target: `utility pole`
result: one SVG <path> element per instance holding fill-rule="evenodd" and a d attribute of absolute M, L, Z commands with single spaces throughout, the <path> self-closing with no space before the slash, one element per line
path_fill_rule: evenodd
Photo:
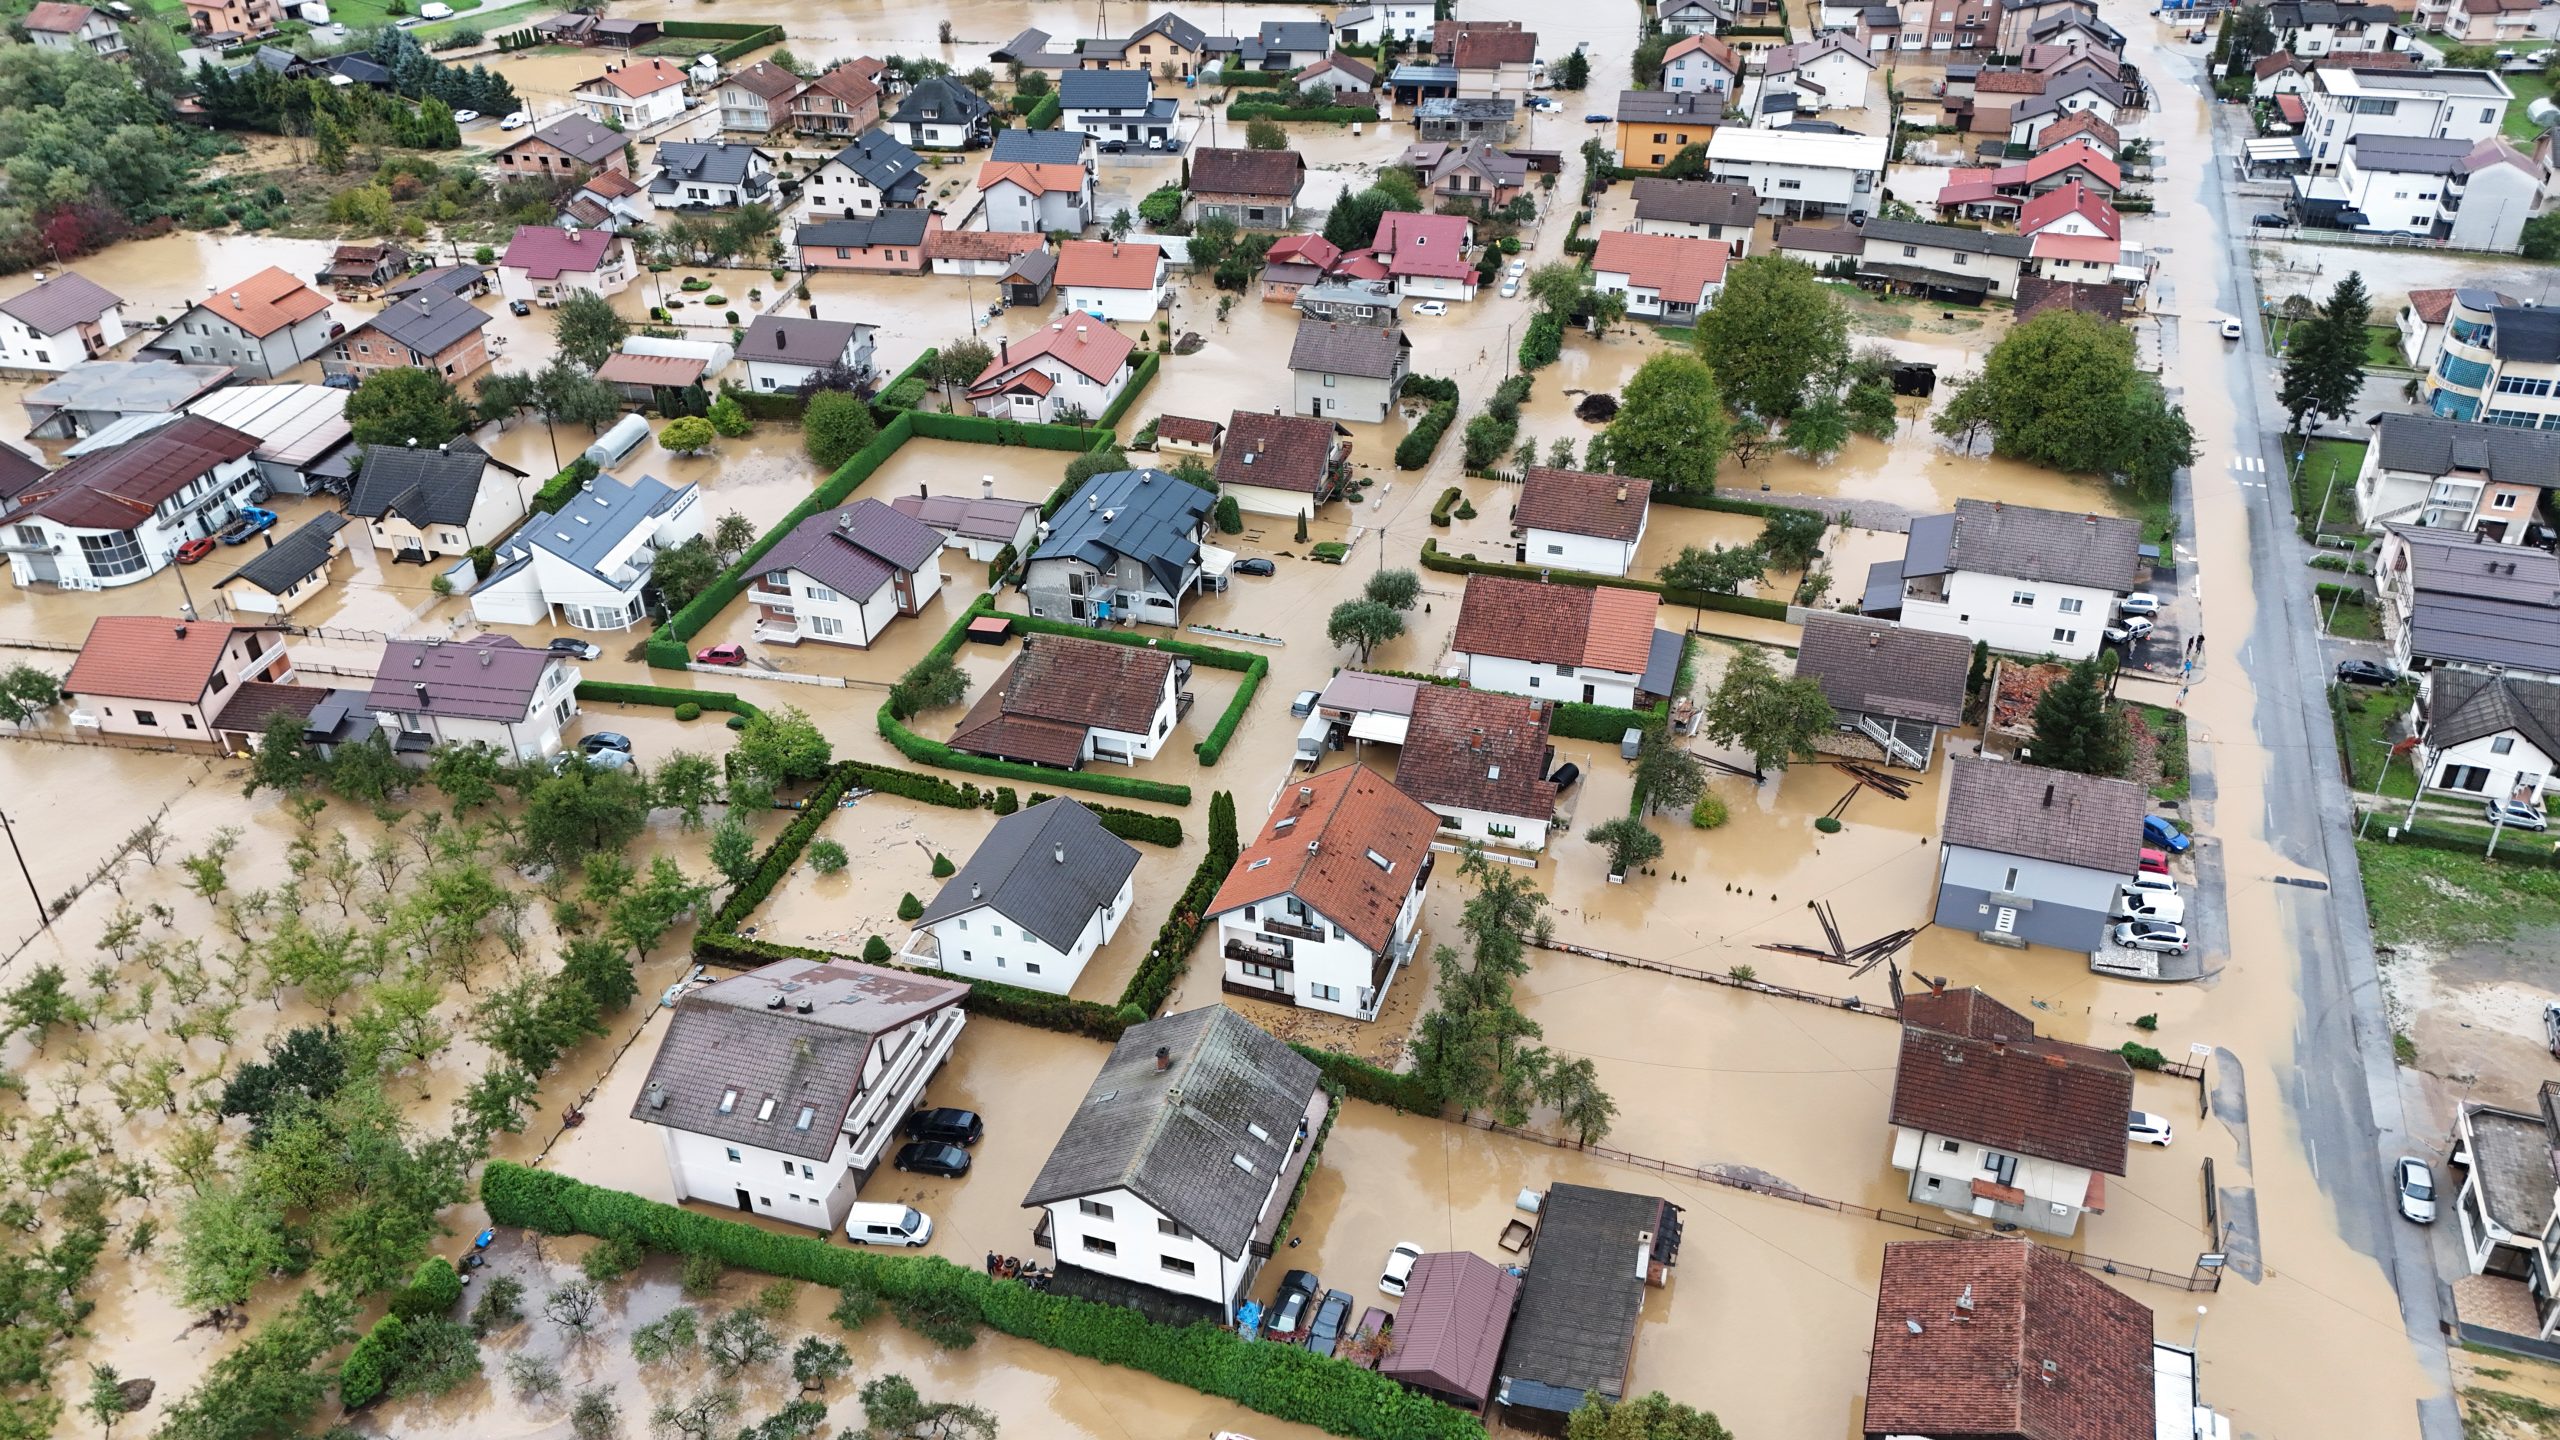
<path fill-rule="evenodd" d="M 15 838 L 14 828 L 4 813 L 0 813 L 0 832 L 5 832 L 11 850 L 36 906 L 42 928 L 50 931 L 51 925 L 50 914 L 40 895 Z"/>

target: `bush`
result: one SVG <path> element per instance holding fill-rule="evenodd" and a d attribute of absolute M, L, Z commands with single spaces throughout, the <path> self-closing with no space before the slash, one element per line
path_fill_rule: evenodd
<path fill-rule="evenodd" d="M 902 921 L 911 923 L 921 918 L 923 911 L 923 903 L 910 891 L 903 895 L 896 908 L 897 917 Z"/>
<path fill-rule="evenodd" d="M 1714 829 L 1726 824 L 1729 817 L 1728 808 L 1723 801 L 1711 792 L 1702 792 L 1692 807 L 1690 817 L 1693 827 L 1700 829 Z"/>
<path fill-rule="evenodd" d="M 1245 672 L 1243 681 L 1207 737 L 1195 745 L 1195 754 L 1204 766 L 1216 765 L 1240 724 L 1246 709 L 1268 671 L 1268 661 L 1258 655 Z"/>
<path fill-rule="evenodd" d="M 673 712 L 676 719 L 681 722 L 688 722 L 699 718 L 702 713 L 702 707 L 697 703 L 688 701 L 675 707 Z"/>
<path fill-rule="evenodd" d="M 936 852 L 932 858 L 930 870 L 933 877 L 939 879 L 949 878 L 956 872 L 956 868 L 946 855 Z"/>
<path fill-rule="evenodd" d="M 877 934 L 871 934 L 866 941 L 860 957 L 867 963 L 877 965 L 889 964 L 893 957 L 891 948 L 883 937 Z"/>
<path fill-rule="evenodd" d="M 1838 818 L 1828 815 L 1815 818 L 1814 827 L 1820 834 L 1836 834 L 1842 830 L 1843 824 Z"/>
<path fill-rule="evenodd" d="M 1238 845 L 1213 824 L 1208 849 L 1181 895 L 1177 898 L 1148 953 L 1120 996 L 1122 1012 L 1144 1018 L 1153 1016 L 1164 1003 L 1183 972 L 1205 924 L 1209 905 L 1237 857 Z M 1213 814 L 1222 800 L 1231 808 L 1232 798 L 1219 791 L 1212 799 Z"/>
<path fill-rule="evenodd" d="M 2132 1068 L 2139 1070 L 2158 1071 L 2166 1066 L 2166 1056 L 2157 1049 L 2134 1042 L 2125 1042 L 2118 1052 Z"/>
<path fill-rule="evenodd" d="M 1462 500 L 1456 512 L 1457 519 L 1471 520 L 1477 517 L 1478 513 L 1469 500 Z"/>
<path fill-rule="evenodd" d="M 1450 527 L 1453 509 L 1464 499 L 1463 492 L 1457 487 L 1453 486 L 1448 488 L 1435 504 L 1430 513 L 1430 523 L 1436 527 L 1445 528 Z"/>
<path fill-rule="evenodd" d="M 1421 394 L 1432 403 L 1399 444 L 1395 453 L 1395 464 L 1399 470 L 1417 470 L 1425 468 L 1447 428 L 1454 422 L 1458 411 L 1458 393 L 1454 382 L 1417 374 L 1407 379 L 1405 393 Z"/>
<path fill-rule="evenodd" d="M 820 840 L 808 847 L 807 855 L 812 868 L 821 874 L 832 875 L 842 872 L 849 865 L 849 855 L 840 843 L 830 840 Z"/>
<path fill-rule="evenodd" d="M 1341 564 L 1347 557 L 1349 547 L 1345 542 L 1328 541 L 1316 543 L 1312 548 L 1311 558 L 1324 563 Z"/>
<path fill-rule="evenodd" d="M 449 1262 L 437 1255 L 421 1261 L 410 1281 L 394 1294 L 390 1302 L 390 1312 L 405 1317 L 415 1317 L 450 1314 L 465 1294 L 462 1278 Z"/>

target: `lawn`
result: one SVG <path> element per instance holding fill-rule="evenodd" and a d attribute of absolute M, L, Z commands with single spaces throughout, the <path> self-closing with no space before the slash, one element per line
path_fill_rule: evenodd
<path fill-rule="evenodd" d="M 2370 641 L 2379 638 L 2378 612 L 2370 602 L 2370 592 L 2348 586 L 2323 582 L 2315 584 L 2315 598 L 2321 610 L 2326 633 L 2341 639 Z"/>
<path fill-rule="evenodd" d="M 2400 334 L 2394 326 L 2368 324 L 2366 328 L 2366 345 L 2365 364 L 2366 368 L 2405 371 L 2411 369 L 2400 347 Z M 2273 317 L 2265 327 L 2271 354 L 2281 355 L 2293 321 L 2280 317 Z"/>
<path fill-rule="evenodd" d="M 390 8 L 391 0 L 323 0 L 328 6 L 331 21 L 347 25 L 352 30 L 376 27 L 416 14 L 423 0 L 401 0 L 401 7 L 396 13 Z M 444 0 L 457 13 L 478 9 L 484 0 Z M 444 27 L 422 25 L 415 27 L 421 34 Z"/>
<path fill-rule="evenodd" d="M 2354 789 L 2370 795 L 2385 759 L 2384 744 L 2395 721 L 2408 713 L 2415 696 L 2415 685 L 2404 683 L 2390 687 L 2332 686 L 2332 705 L 2339 722 L 2342 744 L 2354 775 Z M 2409 759 L 2403 757 L 2393 760 L 2382 777 L 2381 794 L 2406 799 L 2413 793 L 2415 778 Z"/>
<path fill-rule="evenodd" d="M 2487 859 L 2475 852 L 2368 840 L 2358 845 L 2368 908 L 2378 942 L 2385 944 L 2408 942 L 2451 944 L 2512 937 L 2524 931 L 2560 925 L 2560 869 L 2541 863 Z M 2532 837 L 2511 836 L 2510 841 L 2532 844 Z"/>
<path fill-rule="evenodd" d="M 2354 535 L 2361 529 L 2354 505 L 2355 482 L 2362 469 L 2367 447 L 2366 442 L 2323 439 L 2313 441 L 2298 467 L 2293 480 L 2293 509 L 2305 536 L 2324 530 Z M 2314 522 L 2314 512 L 2321 506 L 2326 495 L 2326 511 Z M 2289 458 L 2294 454 L 2294 445 L 2288 440 L 2286 451 Z"/>
<path fill-rule="evenodd" d="M 2157 770 L 2150 789 L 2155 800 L 2180 805 L 2188 798 L 2190 786 L 2188 739 L 2184 715 L 2167 707 L 2145 704 L 2128 705 L 2128 720 L 2138 725 L 2142 733 L 2136 736 L 2136 770 L 2146 773 Z M 2143 751 L 2151 752 L 2151 764 L 2144 765 Z"/>
<path fill-rule="evenodd" d="M 2539 74 L 2513 73 L 2503 76 L 2515 96 L 2504 118 L 2503 131 L 2506 137 L 2529 147 L 2539 135 L 2539 128 L 2527 113 L 2533 100 L 2552 96 L 2552 83 Z"/>

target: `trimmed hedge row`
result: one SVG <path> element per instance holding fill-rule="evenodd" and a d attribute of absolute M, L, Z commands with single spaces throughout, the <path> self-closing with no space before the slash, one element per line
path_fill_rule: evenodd
<path fill-rule="evenodd" d="M 1463 499 L 1462 489 L 1453 486 L 1448 488 L 1435 504 L 1430 513 L 1430 522 L 1434 527 L 1447 528 L 1452 524 L 1452 512 Z"/>
<path fill-rule="evenodd" d="M 1751 515 L 1766 519 L 1786 515 L 1822 513 L 1799 507 L 1733 497 L 1720 493 L 1696 495 L 1656 487 L 1651 493 L 1652 503 L 1683 508 Z"/>
<path fill-rule="evenodd" d="M 1395 464 L 1399 470 L 1417 470 L 1427 467 L 1440 440 L 1457 416 L 1460 396 L 1456 382 L 1445 378 L 1415 374 L 1407 377 L 1402 393 L 1421 395 L 1433 403 L 1395 450 Z"/>
<path fill-rule="evenodd" d="M 1207 737 L 1195 744 L 1195 754 L 1204 766 L 1215 766 L 1233 737 L 1269 669 L 1267 657 L 1253 656 L 1236 692 Z"/>
<path fill-rule="evenodd" d="M 1206 83 L 1231 88 L 1277 88 L 1295 85 L 1294 73 L 1266 72 L 1243 69 L 1230 65 L 1202 77 Z"/>
<path fill-rule="evenodd" d="M 1646 711 L 1577 702 L 1560 702 L 1554 707 L 1550 733 L 1561 737 L 1612 744 L 1619 743 L 1628 729 L 1641 729 L 1666 719 L 1668 705 L 1658 705 Z"/>
<path fill-rule="evenodd" d="M 1380 113 L 1373 108 L 1356 106 L 1331 106 L 1301 107 L 1258 101 L 1230 105 L 1226 113 L 1231 121 L 1241 123 L 1262 119 L 1342 124 L 1377 122 Z"/>
<path fill-rule="evenodd" d="M 1176 898 L 1147 955 L 1122 991 L 1120 1012 L 1132 1025 L 1158 1013 L 1181 975 L 1207 922 L 1209 905 L 1237 858 L 1238 850 L 1220 843 L 1213 826 L 1210 846 L 1181 894 Z"/>
<path fill-rule="evenodd" d="M 1130 408 L 1154 380 L 1160 368 L 1161 354 L 1150 350 L 1141 356 L 1129 380 L 1121 392 L 1094 422 L 1096 428 L 1112 432 Z"/>
<path fill-rule="evenodd" d="M 1437 548 L 1436 537 L 1425 538 L 1420 559 L 1425 568 L 1450 573 L 1498 575 L 1592 588 L 1607 587 L 1649 591 L 1676 605 L 1783 620 L 1789 608 L 1783 602 L 1676 588 L 1654 581 L 1503 562 L 1484 561 L 1445 553 Z"/>
<path fill-rule="evenodd" d="M 1079 801 L 1096 816 L 1106 830 L 1121 838 L 1175 849 L 1182 843 L 1182 827 L 1180 817 Z M 1033 791 L 1026 804 L 1035 805 L 1053 797 L 1045 792 Z"/>
<path fill-rule="evenodd" d="M 731 381 L 723 381 L 720 394 L 736 403 L 750 418 L 761 421 L 798 421 L 804 418 L 808 399 L 794 391 L 757 391 L 744 388 Z"/>
<path fill-rule="evenodd" d="M 578 696 L 584 700 L 633 705 L 646 705 L 673 708 L 688 704 L 754 718 L 762 713 L 758 706 L 733 693 L 614 681 L 582 680 L 578 687 Z"/>
<path fill-rule="evenodd" d="M 906 381 L 922 379 L 926 370 L 938 357 L 938 347 L 928 347 L 904 368 L 883 384 L 877 394 L 883 397 Z M 880 400 L 874 399 L 875 414 L 884 408 L 905 408 L 901 407 L 884 407 Z"/>
<path fill-rule="evenodd" d="M 1442 1096 L 1417 1076 L 1388 1070 L 1354 1056 L 1292 1042 L 1292 1048 L 1316 1065 L 1327 1083 L 1349 1097 L 1415 1114 L 1437 1116 L 1443 1108 Z"/>
<path fill-rule="evenodd" d="M 1085 452 L 1117 439 L 1107 427 L 1086 427 L 1001 420 L 972 414 L 916 411 L 909 413 L 913 434 L 924 438 L 1001 446 L 1017 446 L 1067 452 Z"/>
<path fill-rule="evenodd" d="M 889 702 L 884 701 L 877 714 L 878 732 L 909 759 L 941 768 L 1022 781 L 1044 783 L 1187 807 L 1193 794 L 1188 786 L 1085 771 L 1067 771 L 958 752 L 945 743 L 916 734 L 892 714 Z"/>
<path fill-rule="evenodd" d="M 1062 100 L 1054 88 L 1025 118 L 1025 128 L 1032 130 L 1052 129 L 1058 127 L 1063 111 Z"/>
<path fill-rule="evenodd" d="M 1115 1042 L 1130 1024 L 1114 1006 L 1018 988 L 993 981 L 973 979 L 961 1006 L 970 1013 L 1031 1027 Z M 698 933 L 691 952 L 697 962 L 746 971 L 785 959 L 836 961 L 857 958 L 826 950 L 790 945 L 706 929 Z M 866 962 L 890 969 L 949 978 L 943 972 L 927 971 L 890 962 Z"/>
<path fill-rule="evenodd" d="M 1376 1372 L 1296 1346 L 1253 1342 L 1213 1325 L 1163 1327 L 1131 1309 L 1088 1302 L 999 1280 L 935 1256 L 882 1255 L 830 1244 L 820 1237 L 786 1235 L 500 1161 L 485 1170 L 480 1192 L 493 1222 L 547 1233 L 629 1237 L 664 1253 L 707 1256 L 729 1265 L 831 1287 L 861 1281 L 892 1301 L 942 1300 L 1000 1332 L 1076 1355 L 1138 1370 L 1282 1419 L 1365 1440 L 1482 1440 L 1485 1428 L 1476 1417 L 1419 1396 Z"/>
<path fill-rule="evenodd" d="M 849 766 L 832 767 L 803 803 L 803 807 L 761 857 L 754 872 L 725 899 L 706 928 L 730 932 L 768 897 L 795 863 L 853 782 Z"/>
<path fill-rule="evenodd" d="M 578 492 L 579 488 L 598 473 L 598 468 L 582 455 L 546 482 L 536 493 L 531 503 L 531 511 L 537 513 L 554 513 Z"/>

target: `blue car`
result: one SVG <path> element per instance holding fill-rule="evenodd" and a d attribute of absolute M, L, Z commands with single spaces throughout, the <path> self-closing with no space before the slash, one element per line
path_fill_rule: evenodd
<path fill-rule="evenodd" d="M 261 507 L 249 506 L 243 508 L 232 521 L 219 534 L 218 538 L 224 546 L 243 544 L 257 534 L 274 526 L 279 521 L 275 512 Z"/>
<path fill-rule="evenodd" d="M 2143 822 L 2143 833 L 2146 843 L 2176 853 L 2184 853 L 2192 847 L 2190 838 L 2165 818 L 2157 816 L 2146 816 Z"/>

